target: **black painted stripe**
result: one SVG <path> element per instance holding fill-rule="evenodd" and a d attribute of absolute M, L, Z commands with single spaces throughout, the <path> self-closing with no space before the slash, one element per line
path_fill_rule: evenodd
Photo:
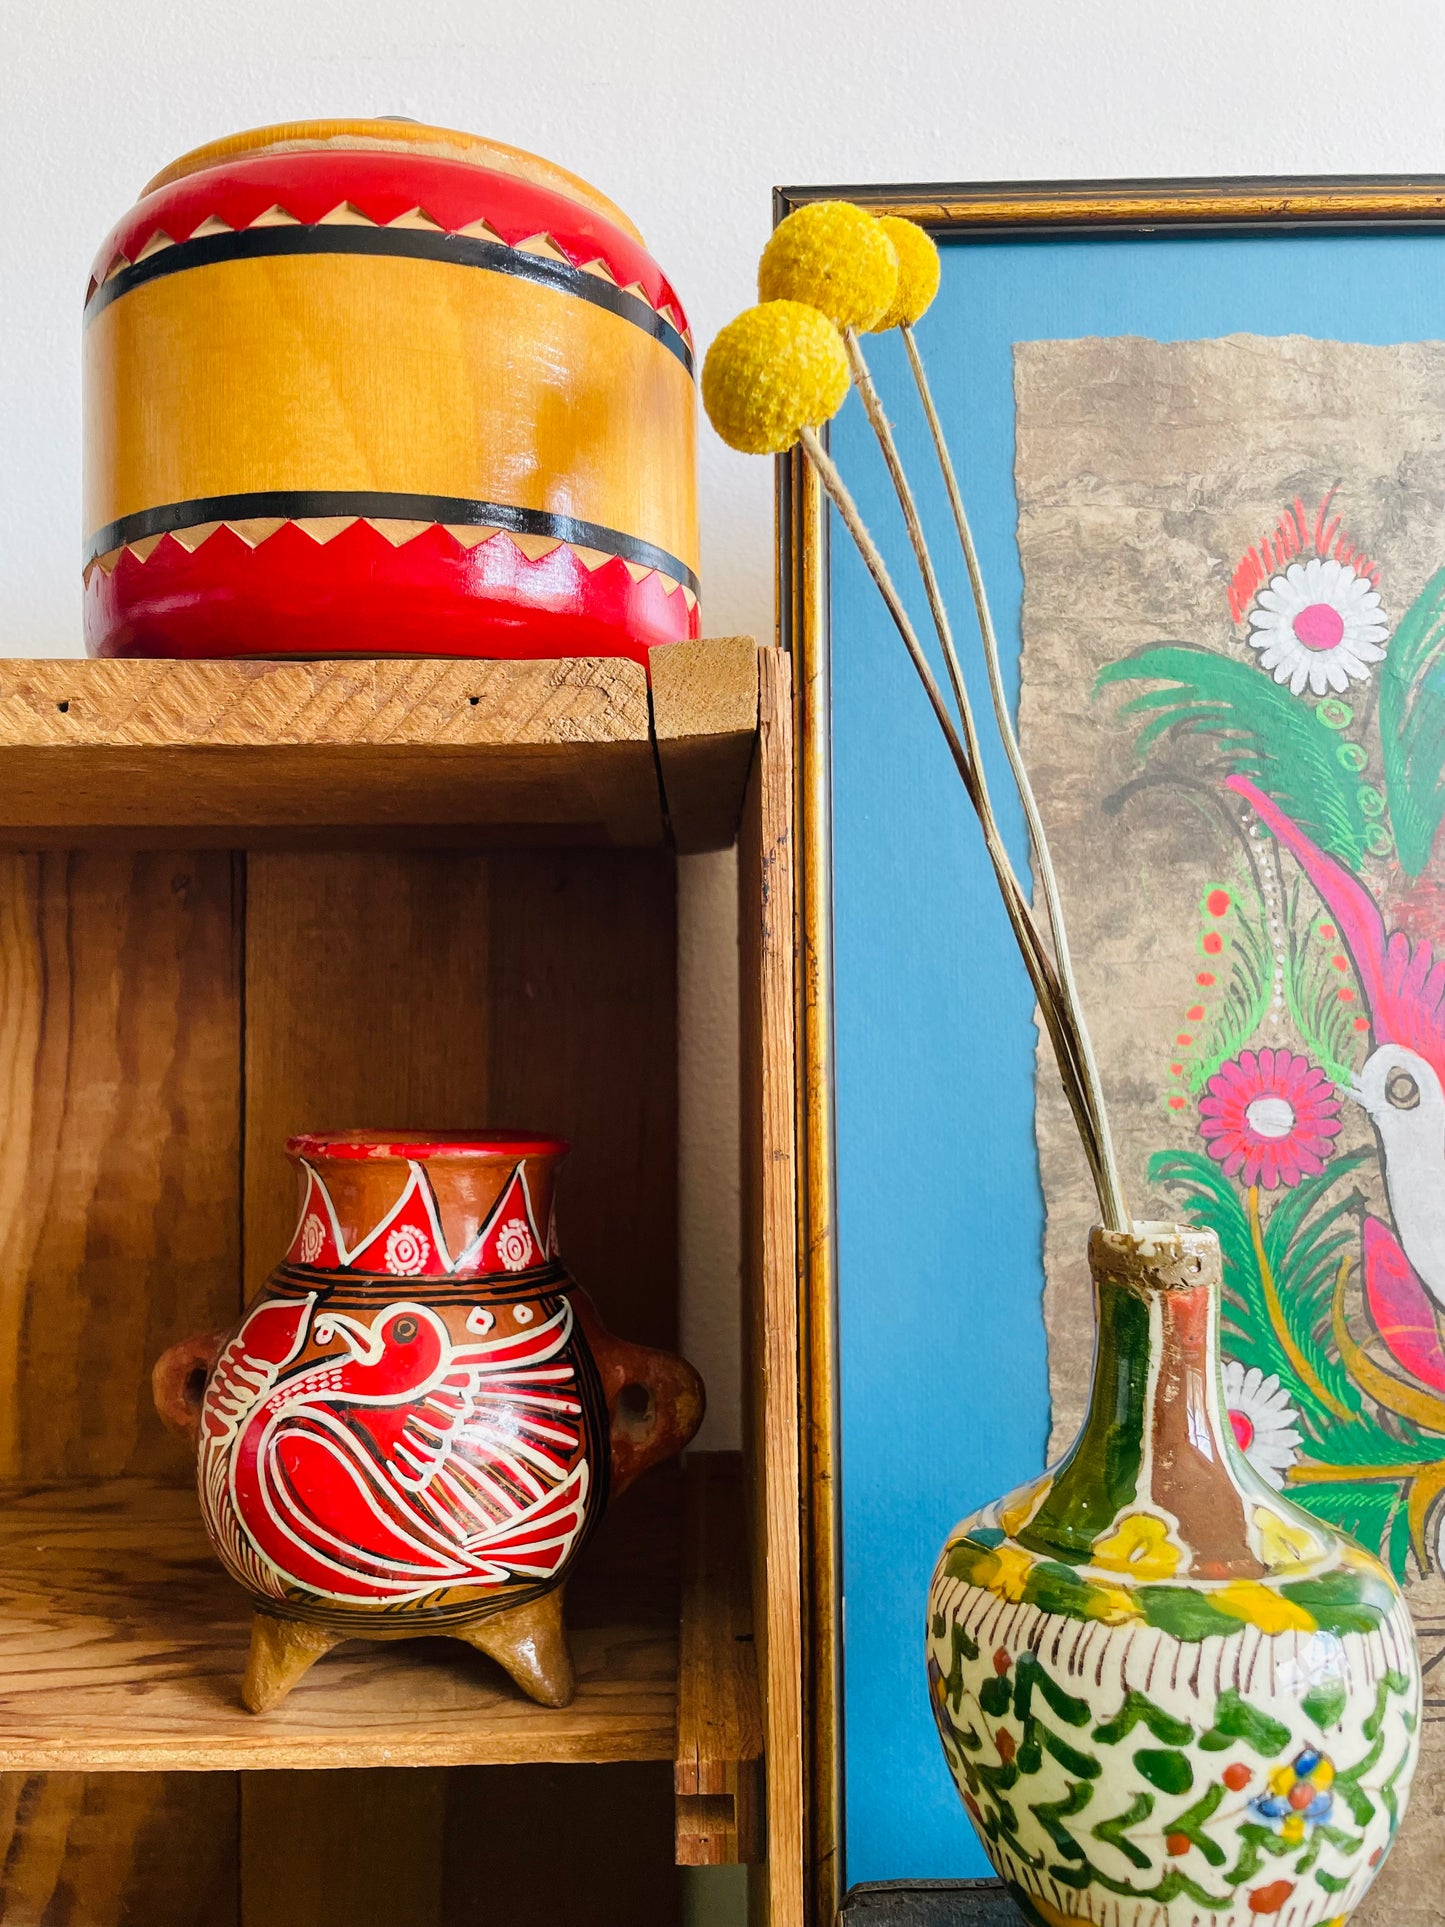
<path fill-rule="evenodd" d="M 311 254 L 396 256 L 457 264 L 510 275 L 583 299 L 632 323 L 670 350 L 692 375 L 693 355 L 682 335 L 644 300 L 582 269 L 498 244 L 457 234 L 379 227 L 304 225 L 252 228 L 182 241 L 120 271 L 97 287 L 84 308 L 87 325 L 103 308 L 138 286 L 174 273 L 234 260 Z"/>
<path fill-rule="evenodd" d="M 352 517 L 494 527 L 510 532 L 556 539 L 572 546 L 595 549 L 667 575 L 698 594 L 697 576 L 679 558 L 648 542 L 601 525 L 543 511 L 472 499 L 383 491 L 296 491 L 250 492 L 175 502 L 126 515 L 97 531 L 86 545 L 84 565 L 130 543 L 212 522 L 276 518 L 289 521 L 311 518 Z"/>

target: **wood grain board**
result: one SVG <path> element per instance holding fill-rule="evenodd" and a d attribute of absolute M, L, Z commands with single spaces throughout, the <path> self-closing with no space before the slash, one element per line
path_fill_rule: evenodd
<path fill-rule="evenodd" d="M 149 1362 L 176 1331 L 228 1322 L 239 1307 L 239 1091 L 241 1014 L 237 870 L 230 854 L 89 851 L 0 856 L 0 1348 L 0 1478 L 104 1480 L 128 1473 L 187 1479 L 186 1453 L 156 1423 L 148 1397 Z M 201 1927 L 234 1919 L 237 1777 L 65 1775 L 0 1774 L 0 1918 L 18 1923 L 71 1919 L 96 1927 L 132 1920 Z M 0 1564 L 0 1571 L 25 1575 L 34 1556 L 21 1522 Z"/>
<path fill-rule="evenodd" d="M 756 648 L 747 637 L 671 645 L 654 653 L 652 698 L 644 670 L 626 659 L 582 658 L 562 661 L 386 660 L 157 662 L 18 659 L 0 662 L 0 768 L 5 782 L 0 847 L 191 847 L 645 845 L 671 838 L 682 851 L 722 847 L 733 840 L 757 726 Z"/>
<path fill-rule="evenodd" d="M 766 1862 L 755 1880 L 753 1918 L 774 1927 L 802 1927 L 804 1916 L 804 1836 L 799 1381 L 799 1289 L 796 1224 L 797 1165 L 794 1063 L 795 976 L 792 717 L 789 659 L 774 648 L 760 651 L 759 741 L 748 784 L 738 848 L 742 1134 L 744 1422 L 747 1449 L 753 1606 L 766 1747 Z"/>
<path fill-rule="evenodd" d="M 672 655 L 653 685 L 629 663 L 0 663 L 0 1143 L 0 1920 L 95 1927 L 418 1927 L 503 1917 L 601 1927 L 630 1911 L 671 1923 L 682 1905 L 671 1852 L 678 1741 L 680 1476 L 654 1474 L 613 1511 L 569 1590 L 581 1691 L 567 1710 L 534 1707 L 483 1657 L 451 1642 L 343 1646 L 272 1716 L 246 1715 L 237 1696 L 249 1615 L 204 1544 L 185 1451 L 152 1417 L 151 1361 L 175 1337 L 227 1324 L 283 1248 L 295 1201 L 281 1142 L 299 1127 L 533 1125 L 572 1137 L 559 1208 L 563 1252 L 609 1324 L 632 1339 L 677 1342 L 676 848 L 718 847 L 736 827 L 757 737 L 760 659 L 752 644 L 729 639 Z M 747 1846 L 748 1703 L 717 1642 L 746 1628 L 740 1560 L 692 1650 L 696 1685 L 685 1744 L 701 1802 L 728 1793 L 735 1825 L 706 1835 L 712 1857 Z M 757 1591 L 769 1745 L 784 1745 L 766 1800 L 775 1881 L 797 1882 L 798 1820 L 777 1676 L 796 1662 L 796 1607 L 772 1602 L 772 1576 Z M 792 1259 L 777 1239 L 792 1164 L 767 1124 L 764 1320 L 769 1371 L 782 1373 L 792 1337 Z M 782 889 L 786 743 L 776 730 L 779 661 L 764 651 L 773 777 L 751 776 L 752 845 Z M 502 1852 L 476 1806 L 530 1838 L 558 1812 L 588 1851 L 537 1876 L 534 1855 Z M 769 1079 L 777 1076 L 790 953 L 771 922 L 749 964 L 767 965 Z M 753 1543 L 773 1563 L 785 1556 L 788 1465 L 796 1440 L 760 1471 L 768 1526 Z M 337 1875 L 318 1884 L 298 1843 L 321 1842 Z"/>
<path fill-rule="evenodd" d="M 674 1784 L 676 1799 L 676 1858 L 679 1864 L 697 1866 L 759 1861 L 763 1852 L 762 1774 L 763 1734 L 757 1675 L 741 1458 L 731 1453 L 692 1454 L 686 1463 L 677 1726 Z"/>
<path fill-rule="evenodd" d="M 649 653 L 654 733 L 672 839 L 680 854 L 730 847 L 737 834 L 743 791 L 753 756 L 758 724 L 758 647 L 750 636 L 680 642 L 654 647 Z"/>
<path fill-rule="evenodd" d="M 194 1775 L 186 1773 L 89 1774 L 78 1773 L 0 1774 L 0 1919 L 9 1927 L 191 1927 L 237 1927 L 237 1777 L 233 1774 Z"/>
<path fill-rule="evenodd" d="M 234 868 L 226 854 L 87 853 L 0 857 L 0 1279 L 0 1477 L 38 1478 L 139 1471 L 186 1476 L 185 1453 L 159 1429 L 148 1399 L 149 1363 L 177 1331 L 228 1322 L 238 1310 L 240 992 Z"/>
<path fill-rule="evenodd" d="M 644 671 L 626 660 L 588 658 L 557 662 L 369 660 L 285 663 L 14 660 L 0 663 L 0 769 L 4 779 L 3 839 L 9 846 L 156 841 L 159 833 L 191 845 L 387 839 L 644 844 L 662 840 L 662 819 Z"/>
<path fill-rule="evenodd" d="M 561 1248 L 569 1267 L 619 1334 L 640 1342 L 671 1345 L 677 1338 L 675 868 L 667 851 L 508 853 L 378 852 L 253 853 L 247 861 L 246 966 L 245 1270 L 248 1292 L 257 1289 L 292 1235 L 297 1205 L 296 1180 L 282 1153 L 286 1136 L 302 1129 L 450 1130 L 495 1124 L 563 1134 L 575 1145 L 562 1173 L 557 1207 Z"/>
<path fill-rule="evenodd" d="M 248 1607 L 209 1553 L 191 1491 L 143 1479 L 9 1487 L 0 1492 L 0 1769 L 147 1769 L 303 1768 L 673 1759 L 677 1660 L 677 1480 L 659 1472 L 617 1504 L 571 1584 L 568 1605 L 580 1689 L 571 1707 L 550 1711 L 526 1701 L 499 1669 L 455 1641 L 349 1643 L 320 1663 L 279 1710 L 259 1718 L 242 1709 L 238 1690 L 248 1636 Z"/>

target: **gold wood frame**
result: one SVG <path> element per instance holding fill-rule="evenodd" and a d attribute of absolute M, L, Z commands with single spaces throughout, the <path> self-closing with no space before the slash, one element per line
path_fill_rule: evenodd
<path fill-rule="evenodd" d="M 843 1790 L 836 1461 L 836 1264 L 833 1203 L 832 986 L 830 819 L 831 772 L 827 531 L 816 481 L 796 450 L 779 460 L 777 476 L 777 599 L 780 642 L 793 652 L 796 760 L 797 999 L 801 1402 L 806 1841 L 806 1890 L 810 1927 L 833 1927 L 841 1898 Z M 938 237 L 979 239 L 1087 231 L 1150 233 L 1411 227 L 1445 230 L 1445 176 L 1208 179 L 779 188 L 774 193 L 775 222 L 805 203 L 835 198 L 916 220 Z"/>

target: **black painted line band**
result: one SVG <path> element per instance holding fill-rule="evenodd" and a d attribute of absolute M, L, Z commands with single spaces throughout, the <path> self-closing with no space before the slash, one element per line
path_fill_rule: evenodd
<path fill-rule="evenodd" d="M 636 325 L 675 355 L 691 375 L 694 368 L 693 354 L 678 330 L 644 300 L 589 272 L 500 244 L 458 234 L 380 227 L 302 225 L 252 228 L 178 242 L 119 271 L 96 287 L 85 307 L 86 324 L 112 302 L 139 286 L 171 274 L 233 260 L 315 254 L 396 256 L 456 264 L 514 276 L 583 299 Z"/>
<path fill-rule="evenodd" d="M 480 526 L 556 540 L 574 547 L 598 550 L 644 568 L 655 569 L 699 594 L 697 575 L 680 560 L 660 547 L 608 527 L 549 512 L 472 499 L 383 491 L 300 491 L 251 492 L 188 500 L 155 507 L 124 516 L 97 531 L 86 544 L 84 564 L 138 541 L 209 523 L 265 519 L 296 520 L 342 517 Z"/>

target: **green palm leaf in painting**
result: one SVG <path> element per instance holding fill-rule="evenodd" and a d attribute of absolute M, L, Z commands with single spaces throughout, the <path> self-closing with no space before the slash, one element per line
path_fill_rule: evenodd
<path fill-rule="evenodd" d="M 1339 736 L 1319 723 L 1313 708 L 1251 664 L 1192 643 L 1157 643 L 1107 666 L 1095 686 L 1128 681 L 1152 681 L 1169 685 L 1130 699 L 1122 713 L 1141 720 L 1135 747 L 1143 757 L 1162 739 L 1201 735 L 1212 738 L 1221 770 L 1246 774 L 1323 848 L 1357 872 L 1364 861 L 1369 823 L 1362 806 L 1358 777 L 1339 760 Z"/>
<path fill-rule="evenodd" d="M 1402 867 L 1410 878 L 1418 877 L 1428 861 L 1445 811 L 1445 572 L 1442 568 L 1430 580 L 1397 627 L 1381 671 L 1379 713 L 1382 756 L 1391 824 Z"/>

